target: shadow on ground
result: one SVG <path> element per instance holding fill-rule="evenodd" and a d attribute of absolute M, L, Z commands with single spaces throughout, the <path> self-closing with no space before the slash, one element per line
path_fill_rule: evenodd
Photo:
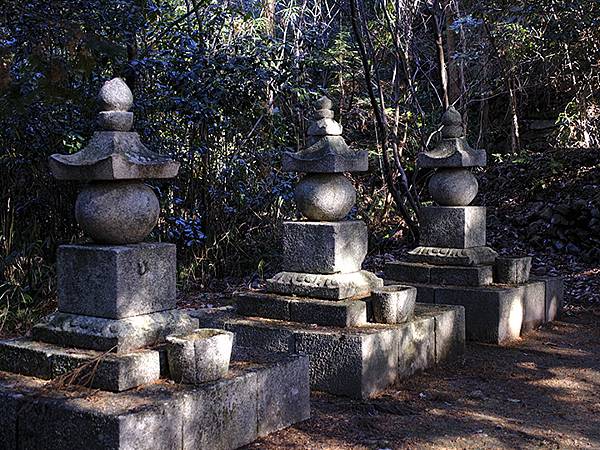
<path fill-rule="evenodd" d="M 247 448 L 275 449 L 308 448 L 370 449 L 391 448 L 600 448 L 600 317 L 588 314 L 570 317 L 542 328 L 509 347 L 469 344 L 464 365 L 434 369 L 402 381 L 376 398 L 363 402 L 315 393 L 312 398 L 312 416 L 310 420 L 256 442 Z"/>

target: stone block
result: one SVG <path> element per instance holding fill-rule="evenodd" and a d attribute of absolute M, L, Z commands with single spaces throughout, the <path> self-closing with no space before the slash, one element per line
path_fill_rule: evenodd
<path fill-rule="evenodd" d="M 452 266 L 432 266 L 430 272 L 430 283 L 440 285 L 475 286 L 483 286 L 492 284 L 493 280 L 493 270 L 492 266 L 470 266 L 466 267 Z"/>
<path fill-rule="evenodd" d="M 499 284 L 510 284 L 514 285 L 526 283 L 529 279 L 529 275 L 531 267 L 532 257 L 497 257 L 494 266 L 494 281 Z"/>
<path fill-rule="evenodd" d="M 523 302 L 523 321 L 521 330 L 521 334 L 534 330 L 545 322 L 545 283 L 541 281 L 537 282 L 531 282 L 521 286 Z"/>
<path fill-rule="evenodd" d="M 384 265 L 384 274 L 386 279 L 403 282 L 416 283 L 429 283 L 431 266 L 426 264 L 407 262 L 391 262 Z"/>
<path fill-rule="evenodd" d="M 290 304 L 295 298 L 261 292 L 246 291 L 248 292 L 242 292 L 234 293 L 234 298 L 237 309 L 237 313 L 243 316 L 258 317 L 281 320 L 290 320 Z"/>
<path fill-rule="evenodd" d="M 365 302 L 357 300 L 335 301 L 285 296 L 261 292 L 248 292 L 236 294 L 237 311 L 241 316 L 257 317 L 321 325 L 342 327 L 357 326 L 366 324 L 367 318 Z"/>
<path fill-rule="evenodd" d="M 261 364 L 261 370 L 248 369 L 256 373 L 257 381 L 257 404 L 258 435 L 263 436 L 282 429 L 292 424 L 308 419 L 310 415 L 309 358 L 301 355 L 268 354 L 247 348 L 238 348 L 235 355 L 236 359 L 240 361 L 250 361 Z"/>
<path fill-rule="evenodd" d="M 397 373 L 400 378 L 404 378 L 435 365 L 435 318 L 416 312 L 414 319 L 408 322 L 398 325 L 398 358 Z"/>
<path fill-rule="evenodd" d="M 545 279 L 546 285 L 546 321 L 551 321 L 559 319 L 562 317 L 564 301 L 564 280 L 559 277 L 550 277 Z"/>
<path fill-rule="evenodd" d="M 466 333 L 467 339 L 480 342 L 499 344 L 519 338 L 524 317 L 523 302 L 523 289 L 517 288 L 483 287 L 479 288 L 440 287 L 435 290 L 435 304 L 462 305 L 465 309 Z"/>
<path fill-rule="evenodd" d="M 284 352 L 295 353 L 295 347 L 294 327 L 288 323 L 282 323 L 286 326 L 281 326 L 276 322 L 265 319 L 253 319 L 234 318 L 230 319 L 226 319 L 221 326 L 226 330 L 234 332 L 234 348 L 241 347 L 246 347 L 259 348 L 262 350 L 272 352 Z"/>
<path fill-rule="evenodd" d="M 365 271 L 360 272 L 331 274 L 330 275 L 289 272 L 281 272 L 277 274 L 272 278 L 267 280 L 266 289 L 269 292 L 284 295 L 295 295 L 303 297 L 308 297 L 332 300 L 338 300 L 363 297 L 370 295 L 372 289 L 383 286 L 383 281 L 371 272 Z"/>
<path fill-rule="evenodd" d="M 263 350 L 305 354 L 309 358 L 310 368 L 310 381 L 311 389 L 321 390 L 337 395 L 344 395 L 356 398 L 366 398 L 384 389 L 396 379 L 398 359 L 398 343 L 396 331 L 389 326 L 368 326 L 357 328 L 316 327 L 311 325 L 252 318 L 253 319 L 229 319 L 224 324 L 224 328 L 236 332 L 236 349 L 243 347 L 259 348 Z"/>
<path fill-rule="evenodd" d="M 481 247 L 486 245 L 486 207 L 468 206 L 446 207 L 431 206 L 422 208 L 420 212 L 420 245 L 427 247 L 460 248 Z"/>
<path fill-rule="evenodd" d="M 442 305 L 462 305 L 465 309 L 465 322 L 466 336 L 468 340 L 486 343 L 502 344 L 518 338 L 522 333 L 532 330 L 545 321 L 547 316 L 548 293 L 544 284 L 537 280 L 517 286 L 506 286 L 496 285 L 477 287 L 467 287 L 413 284 L 418 289 L 417 301 Z"/>
<path fill-rule="evenodd" d="M 0 414 L 0 449 L 17 449 L 17 415 L 20 408 L 20 402 L 23 397 L 23 393 L 13 391 L 9 389 L 5 390 L 0 388 L 0 409 L 2 410 L 2 414 Z"/>
<path fill-rule="evenodd" d="M 66 245 L 59 247 L 57 263 L 58 281 L 58 300 L 60 312 L 113 319 L 118 319 L 172 309 L 176 308 L 176 245 L 163 243 L 143 243 L 141 244 L 115 246 L 93 245 Z"/>
<path fill-rule="evenodd" d="M 385 274 L 387 279 L 408 283 L 418 283 L 425 284 L 429 283 L 439 285 L 476 286 L 490 285 L 493 281 L 493 271 L 492 266 L 435 266 L 426 264 L 409 262 L 393 262 L 385 265 Z"/>
<path fill-rule="evenodd" d="M 142 399 L 138 408 L 125 409 L 116 404 L 122 399 L 102 396 L 102 400 L 97 403 L 80 397 L 70 399 L 59 395 L 51 396 L 42 390 L 38 398 L 27 402 L 26 407 L 19 412 L 18 420 L 18 449 L 35 449 L 54 450 L 75 449 L 98 450 L 130 450 L 181 449 L 181 417 L 177 403 L 162 403 L 159 396 L 154 403 L 150 404 Z"/>
<path fill-rule="evenodd" d="M 351 327 L 365 325 L 367 322 L 367 307 L 365 302 L 358 300 L 343 300 L 339 301 L 321 300 L 300 300 L 290 303 L 290 321 L 324 326 L 347 327 Z"/>
<path fill-rule="evenodd" d="M 303 330 L 296 333 L 296 351 L 309 355 L 311 387 L 317 390 L 321 390 L 334 394 L 366 399 L 383 390 L 395 381 L 397 375 L 398 353 L 398 335 L 393 329 L 383 329 L 371 328 L 360 331 L 342 332 L 319 330 Z"/>
<path fill-rule="evenodd" d="M 262 359 L 237 359 L 226 378 L 197 386 L 160 383 L 121 393 L 113 393 L 100 391 L 48 389 L 45 383 L 35 379 L 6 373 L 0 374 L 0 407 L 5 414 L 0 415 L 0 448 L 8 450 L 29 449 L 59 450 L 68 449 L 110 450 L 199 449 L 233 449 L 250 443 L 258 436 L 307 418 L 309 413 L 308 370 L 306 357 L 287 355 L 270 355 Z"/>
<path fill-rule="evenodd" d="M 67 376 L 68 384 L 81 384 L 95 388 L 110 391 L 119 392 L 154 382 L 160 378 L 160 360 L 158 352 L 150 350 L 145 350 L 127 354 L 119 355 L 88 350 L 81 350 L 66 348 L 31 340 L 26 338 L 0 341 L 0 370 L 45 379 L 51 379 L 71 373 L 73 376 Z"/>
<path fill-rule="evenodd" d="M 464 317 L 462 307 L 442 307 L 422 304 L 412 320 L 398 325 L 369 324 L 352 328 L 337 328 L 255 318 L 232 318 L 224 320 L 223 327 L 236 333 L 236 345 L 234 352 L 241 348 L 254 348 L 304 354 L 309 358 L 311 388 L 354 398 L 367 398 L 386 388 L 399 376 L 408 376 L 416 371 L 435 366 L 436 361 L 445 362 L 457 358 L 464 345 Z M 439 332 L 436 338 L 436 320 L 439 316 Z M 436 345 L 440 348 L 436 357 Z"/>
<path fill-rule="evenodd" d="M 360 271 L 362 264 L 367 252 L 368 239 L 366 226 L 364 222 L 356 220 L 349 221 L 327 222 L 316 222 L 284 221 L 283 226 L 283 259 L 282 266 L 285 271 L 321 274 L 348 273 Z"/>
<path fill-rule="evenodd" d="M 183 417 L 182 438 L 182 448 L 189 449 L 225 450 L 238 448 L 257 438 L 258 419 L 257 414 L 258 405 L 257 394 L 257 376 L 255 372 L 248 371 L 230 379 L 223 379 L 212 383 L 208 383 L 186 393 L 181 408 L 181 413 Z"/>
<path fill-rule="evenodd" d="M 465 350 L 465 311 L 463 306 L 432 305 L 418 304 L 417 309 L 419 315 L 431 317 L 435 320 L 435 363 L 438 365 L 461 360 L 463 358 Z"/>
<path fill-rule="evenodd" d="M 52 359 L 53 355 L 50 350 L 50 346 L 43 345 L 23 338 L 0 341 L 0 371 L 19 373 L 26 375 L 43 379 L 48 379 L 52 377 Z"/>
<path fill-rule="evenodd" d="M 40 341 L 67 347 L 71 347 L 119 353 L 127 353 L 142 348 L 157 345 L 163 342 L 168 335 L 175 333 L 184 333 L 198 328 L 198 320 L 191 317 L 184 311 L 178 310 L 170 310 L 138 316 L 129 317 L 121 319 L 110 319 L 57 312 L 48 316 L 33 327 L 32 334 L 33 338 Z"/>
<path fill-rule="evenodd" d="M 562 278 L 558 277 L 532 277 L 532 281 L 543 281 L 545 284 L 545 321 L 550 322 L 559 319 L 563 305 L 564 289 L 564 282 Z"/>

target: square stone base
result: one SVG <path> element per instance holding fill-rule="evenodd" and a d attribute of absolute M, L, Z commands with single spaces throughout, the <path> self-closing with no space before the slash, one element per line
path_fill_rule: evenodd
<path fill-rule="evenodd" d="M 455 306 L 420 305 L 416 310 L 414 319 L 406 323 L 394 325 L 374 324 L 346 328 L 328 327 L 278 320 L 222 314 L 218 317 L 205 310 L 198 310 L 195 314 L 201 323 L 226 329 L 235 333 L 235 346 L 259 348 L 267 351 L 297 353 L 309 355 L 311 388 L 335 394 L 364 399 L 370 397 L 387 388 L 399 378 L 409 376 L 417 371 L 461 359 L 464 352 L 464 308 Z"/>
<path fill-rule="evenodd" d="M 460 305 L 465 308 L 466 338 L 473 341 L 496 344 L 502 344 L 507 343 L 538 327 L 543 323 L 555 320 L 559 314 L 562 303 L 563 285 L 562 278 L 538 278 L 522 285 L 515 286 L 501 285 L 495 285 L 480 287 L 442 286 L 438 285 L 415 283 L 408 283 L 417 288 L 417 302 L 434 303 L 438 305 Z"/>
<path fill-rule="evenodd" d="M 59 247 L 57 257 L 58 311 L 65 313 L 115 319 L 119 319 L 173 309 L 176 307 L 176 245 L 167 243 L 143 243 L 130 245 L 64 245 Z"/>
<path fill-rule="evenodd" d="M 426 247 L 459 248 L 481 247 L 486 245 L 486 208 L 475 206 L 429 206 L 420 209 L 420 245 Z"/>
<path fill-rule="evenodd" d="M 8 450 L 33 449 L 55 450 L 74 449 L 99 450 L 213 449 L 218 450 L 234 449 L 250 443 L 260 437 L 308 418 L 310 414 L 308 374 L 308 357 L 296 355 L 278 355 L 260 356 L 254 352 L 234 355 L 228 376 L 220 380 L 197 386 L 160 382 L 131 391 L 120 393 L 56 388 L 36 379 L 0 372 L 0 448 Z"/>
<path fill-rule="evenodd" d="M 366 223 L 357 220 L 331 222 L 323 221 L 283 221 L 283 259 L 282 266 L 286 271 L 322 274 L 347 273 L 360 271 L 362 263 L 367 253 L 368 240 Z"/>

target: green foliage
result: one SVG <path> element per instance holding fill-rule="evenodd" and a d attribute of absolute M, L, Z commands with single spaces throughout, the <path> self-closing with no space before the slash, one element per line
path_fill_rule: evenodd
<path fill-rule="evenodd" d="M 83 147 L 94 132 L 97 109 L 95 98 L 103 81 L 114 76 L 123 76 L 134 92 L 135 128 L 149 148 L 177 159 L 182 165 L 177 180 L 151 183 L 161 200 L 162 218 L 151 239 L 169 240 L 178 244 L 180 287 L 185 290 L 209 285 L 213 278 L 255 273 L 261 277 L 272 272 L 277 262 L 279 221 L 294 216 L 292 193 L 296 176 L 279 171 L 281 151 L 303 147 L 310 103 L 326 90 L 338 106 L 347 139 L 352 146 L 369 149 L 372 172 L 355 177 L 360 199 L 354 214 L 365 219 L 381 237 L 392 236 L 399 223 L 382 180 L 376 135 L 361 63 L 344 2 L 277 0 L 273 23 L 262 11 L 264 2 L 249 0 L 162 0 L 27 0 L 1 3 L 0 24 L 0 330 L 24 330 L 54 304 L 54 257 L 57 245 L 83 239 L 72 216 L 78 185 L 54 181 L 47 169 L 47 157 L 54 153 L 74 153 Z M 446 31 L 461 39 L 447 59 L 463 66 L 466 84 L 459 101 L 470 120 L 470 137 L 485 136 L 493 149 L 506 138 L 508 97 L 505 86 L 507 73 L 517 79 L 519 117 L 542 115 L 559 119 L 562 143 L 598 144 L 600 112 L 598 95 L 599 23 L 598 1 L 505 1 L 463 2 Z M 418 18 L 390 34 L 383 7 L 393 14 L 392 2 L 361 1 L 373 39 L 383 98 L 398 109 L 398 124 L 407 131 L 403 154 L 409 175 L 414 173 L 414 156 L 435 133 L 440 112 L 439 75 L 430 21 L 424 9 L 415 12 Z M 407 78 L 393 67 L 393 37 L 406 44 L 412 93 Z M 493 51 L 489 37 L 494 38 L 497 52 Z"/>

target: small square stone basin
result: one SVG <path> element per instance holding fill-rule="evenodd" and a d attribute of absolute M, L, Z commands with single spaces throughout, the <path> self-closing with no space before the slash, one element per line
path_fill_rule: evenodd
<path fill-rule="evenodd" d="M 207 329 L 198 329 L 186 334 L 168 336 L 166 340 L 167 344 L 167 356 L 171 378 L 177 382 L 192 384 L 200 384 L 222 378 L 227 375 L 233 343 L 233 333 L 222 330 L 205 328 Z"/>
<path fill-rule="evenodd" d="M 389 285 L 382 287 L 373 289 L 371 293 L 371 298 L 375 322 L 380 323 L 394 324 L 406 322 L 413 317 L 415 308 L 417 291 L 415 287 L 404 285 Z"/>

